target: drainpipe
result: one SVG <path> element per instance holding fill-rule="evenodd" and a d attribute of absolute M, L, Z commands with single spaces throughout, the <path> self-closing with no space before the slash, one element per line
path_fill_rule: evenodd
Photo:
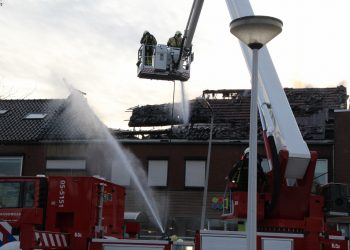
<path fill-rule="evenodd" d="M 334 182 L 335 178 L 335 141 L 333 141 L 332 150 L 332 182 Z M 328 179 L 327 182 L 330 182 L 329 177 L 328 175 Z"/>

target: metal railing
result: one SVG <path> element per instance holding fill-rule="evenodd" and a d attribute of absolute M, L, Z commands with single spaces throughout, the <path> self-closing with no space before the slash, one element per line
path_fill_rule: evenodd
<path fill-rule="evenodd" d="M 138 57 L 137 66 L 139 66 L 142 62 L 142 65 L 147 66 L 152 66 L 152 60 L 154 52 L 154 50 L 155 46 L 151 45 L 148 45 L 142 44 L 139 49 L 138 52 Z"/>

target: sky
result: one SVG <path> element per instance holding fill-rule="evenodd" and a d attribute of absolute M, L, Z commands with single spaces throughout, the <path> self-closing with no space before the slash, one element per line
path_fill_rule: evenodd
<path fill-rule="evenodd" d="M 127 121 L 131 114 L 128 109 L 137 106 L 172 102 L 173 82 L 139 79 L 136 73 L 137 53 L 140 39 L 144 30 L 148 30 L 155 36 L 159 43 L 166 43 L 169 37 L 173 36 L 176 30 L 184 31 L 193 0 L 0 0 L 0 80 L 0 97 L 33 99 L 66 98 L 69 92 L 67 86 L 71 86 L 85 93 L 89 104 L 105 124 L 112 128 L 127 128 Z M 286 87 L 334 87 L 342 84 L 349 87 L 350 76 L 349 63 L 350 53 L 348 48 L 350 19 L 348 12 L 350 5 L 349 0 L 250 0 L 252 7 L 256 15 L 269 15 L 281 19 L 284 23 L 282 33 L 267 45 L 282 85 Z M 205 0 L 203 8 L 193 41 L 194 61 L 191 66 L 191 78 L 185 85 L 187 97 L 191 99 L 201 96 L 203 90 L 250 88 L 250 77 L 237 40 L 229 31 L 230 16 L 224 0 Z M 180 100 L 180 84 L 176 83 L 176 100 Z"/>

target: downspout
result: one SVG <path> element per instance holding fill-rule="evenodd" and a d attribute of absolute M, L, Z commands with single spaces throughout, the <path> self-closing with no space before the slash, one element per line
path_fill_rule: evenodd
<path fill-rule="evenodd" d="M 334 182 L 335 178 L 335 154 L 334 156 L 335 152 L 335 141 L 333 141 L 332 148 L 332 182 Z M 329 178 L 326 179 L 328 179 L 327 182 L 330 182 Z"/>

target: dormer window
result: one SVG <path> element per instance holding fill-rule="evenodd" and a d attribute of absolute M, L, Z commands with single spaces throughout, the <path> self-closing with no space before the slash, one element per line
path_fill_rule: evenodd
<path fill-rule="evenodd" d="M 26 119 L 42 119 L 46 117 L 48 115 L 45 113 L 29 113 L 23 118 Z"/>
<path fill-rule="evenodd" d="M 0 109 L 0 115 L 2 115 L 6 114 L 9 110 L 4 109 Z"/>

